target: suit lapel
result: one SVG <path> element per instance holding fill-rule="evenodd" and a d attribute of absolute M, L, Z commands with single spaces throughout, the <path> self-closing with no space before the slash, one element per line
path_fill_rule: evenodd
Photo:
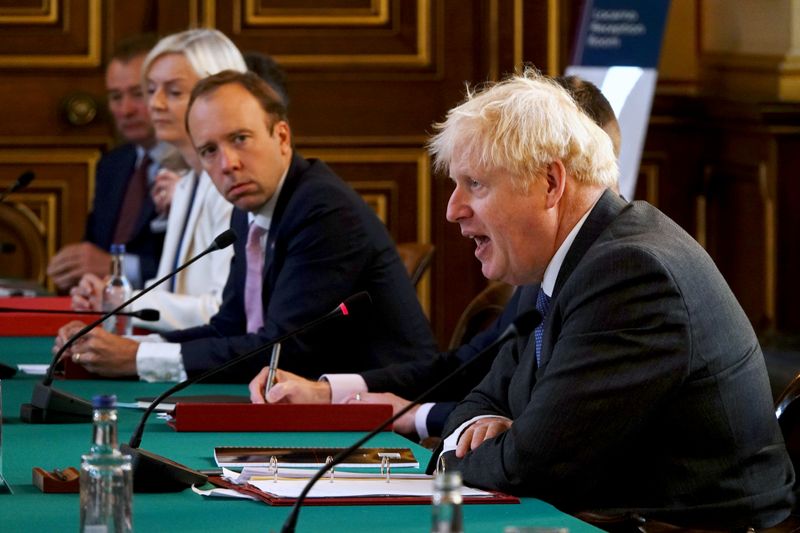
<path fill-rule="evenodd" d="M 186 226 L 182 240 L 179 244 L 180 261 L 181 263 L 188 259 L 188 257 L 201 250 L 196 251 L 192 245 L 195 231 L 201 212 L 204 209 L 210 187 L 214 187 L 209 178 L 203 171 L 197 178 L 197 188 L 194 198 L 188 206 L 188 217 L 186 220 Z M 205 248 L 209 243 L 200 243 L 201 248 Z M 193 183 L 188 184 L 191 187 Z"/>
<path fill-rule="evenodd" d="M 274 262 L 276 244 L 280 230 L 281 221 L 286 212 L 287 205 L 292 197 L 300 182 L 300 178 L 309 166 L 309 162 L 294 153 L 289 168 L 273 212 L 267 239 L 265 250 L 265 259 L 263 272 L 264 278 L 263 288 L 265 288 L 270 285 L 267 281 Z"/>
<path fill-rule="evenodd" d="M 597 239 L 613 220 L 617 218 L 628 203 L 610 189 L 606 189 L 597 202 L 578 233 L 569 250 L 563 262 L 558 275 L 551 300 L 548 318 L 557 314 L 558 302 L 557 298 L 561 289 L 584 256 Z M 551 339 L 553 329 L 551 320 L 546 319 L 543 332 L 541 362 L 540 367 L 536 370 L 537 377 L 540 377 L 551 356 L 554 340 Z M 528 348 L 534 350 L 534 343 L 530 342 Z"/>
<path fill-rule="evenodd" d="M 572 244 L 561 266 L 551 298 L 555 300 L 561 288 L 574 270 L 587 251 L 593 244 L 599 236 L 620 213 L 628 203 L 610 189 L 606 189 L 593 208 Z"/>

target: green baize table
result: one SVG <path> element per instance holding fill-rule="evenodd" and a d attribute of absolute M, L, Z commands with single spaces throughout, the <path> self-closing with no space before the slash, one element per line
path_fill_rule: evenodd
<path fill-rule="evenodd" d="M 32 467 L 40 467 L 46 470 L 80 466 L 80 456 L 89 450 L 92 430 L 91 423 L 42 425 L 25 424 L 19 420 L 19 405 L 30 401 L 32 386 L 39 378 L 19 374 L 2 382 L 3 419 L 2 436 L 2 463 L 5 477 L 13 489 L 13 494 L 0 494 L 0 532 L 74 531 L 79 526 L 79 503 L 77 494 L 42 494 L 32 483 Z M 154 494 L 133 494 L 134 529 L 140 532 L 163 531 L 213 531 L 260 532 L 279 531 L 291 507 L 273 507 L 257 501 L 202 497 L 188 489 L 178 493 Z M 357 432 L 322 432 L 198 433 L 176 432 L 152 415 L 148 421 L 141 447 L 196 469 L 215 468 L 213 448 L 220 445 L 307 446 L 348 446 L 364 433 Z M 308 506 L 301 509 L 297 532 L 345 531 L 350 532 L 424 532 L 430 529 L 430 505 L 373 505 L 369 506 Z M 570 533 L 599 530 L 537 499 L 523 498 L 520 504 L 485 504 L 464 506 L 465 532 L 502 532 L 506 525 L 516 525 L 569 528 Z M 95 394 L 114 393 L 120 402 L 132 402 L 136 397 L 155 396 L 165 390 L 170 384 L 111 380 L 77 381 L 55 380 L 56 387 L 88 399 Z M 8 364 L 49 362 L 52 339 L 33 337 L 2 337 L 0 341 L 0 361 Z M 364 446 L 410 447 L 424 469 L 431 452 L 394 433 L 384 432 Z M 247 394 L 246 385 L 201 384 L 191 387 L 180 394 Z M 119 409 L 119 442 L 127 442 L 141 416 L 139 410 Z"/>

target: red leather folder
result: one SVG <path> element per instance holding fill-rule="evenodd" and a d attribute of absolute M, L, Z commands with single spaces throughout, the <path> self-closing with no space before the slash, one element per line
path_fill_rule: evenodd
<path fill-rule="evenodd" d="M 387 404 L 248 404 L 226 403 L 183 403 L 178 401 L 172 413 L 172 420 L 168 423 L 177 431 L 213 431 L 217 432 L 280 431 L 366 431 L 374 428 L 392 415 L 392 406 Z"/>
<path fill-rule="evenodd" d="M 319 498 L 309 497 L 304 500 L 304 505 L 313 506 L 348 505 L 431 505 L 431 497 L 425 496 L 348 496 L 346 497 L 327 497 Z M 279 497 L 264 492 L 249 484 L 238 485 L 230 482 L 220 476 L 209 476 L 208 481 L 214 485 L 253 496 L 270 505 L 277 506 L 290 506 L 295 504 L 297 498 Z M 468 504 L 520 504 L 519 498 L 498 492 L 492 492 L 491 497 L 467 496 L 463 497 L 463 503 Z"/>
<path fill-rule="evenodd" d="M 0 313 L 0 336 L 55 336 L 60 328 L 69 322 L 76 320 L 87 324 L 99 317 L 85 314 L 55 314 L 5 311 Z M 67 296 L 62 297 L 0 297 L 0 307 L 5 308 L 54 310 L 71 311 L 71 298 Z M 147 334 L 151 332 L 135 326 L 133 334 Z"/>
<path fill-rule="evenodd" d="M 55 336 L 60 327 L 73 320 L 85 320 L 87 316 L 81 315 L 24 313 L 4 312 L 0 315 L 0 336 Z M 27 309 L 71 310 L 71 297 L 1 297 L 0 302 L 0 307 Z"/>

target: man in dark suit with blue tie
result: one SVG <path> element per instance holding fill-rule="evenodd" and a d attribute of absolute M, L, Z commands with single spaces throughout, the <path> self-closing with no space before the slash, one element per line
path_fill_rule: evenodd
<path fill-rule="evenodd" d="M 222 364 L 237 355 L 249 352 L 326 314 L 351 295 L 367 290 L 373 306 L 360 316 L 342 317 L 282 342 L 280 368 L 314 379 L 324 372 L 353 372 L 430 357 L 435 351 L 435 341 L 407 273 L 385 226 L 354 190 L 321 161 L 303 158 L 294 151 L 286 110 L 276 92 L 255 74 L 226 71 L 201 80 L 194 88 L 187 113 L 187 127 L 201 161 L 220 193 L 235 206 L 231 224 L 238 237 L 221 307 L 208 325 L 162 334 L 164 342 L 143 342 L 117 337 L 97 328 L 71 347 L 70 355 L 91 371 L 110 376 L 137 374 L 146 380 L 181 380 Z M 221 379 L 247 382 L 264 366 L 268 353 L 233 367 Z M 62 329 L 57 345 L 72 332 Z"/>
<path fill-rule="evenodd" d="M 158 168 L 158 161 L 167 157 L 170 147 L 157 144 L 149 117 L 141 83 L 141 65 L 146 55 L 155 43 L 155 37 L 137 36 L 120 43 L 107 67 L 105 78 L 109 109 L 119 134 L 125 143 L 105 154 L 98 163 L 95 177 L 96 181 L 92 210 L 87 220 L 84 241 L 63 247 L 50 261 L 47 272 L 59 289 L 65 290 L 76 284 L 85 273 L 92 273 L 100 277 L 106 276 L 110 269 L 109 247 L 113 243 L 126 244 L 125 272 L 135 288 L 141 288 L 143 281 L 152 278 L 156 272 L 162 249 L 165 227 L 152 224 L 158 214 L 149 193 L 149 183 Z"/>
<path fill-rule="evenodd" d="M 459 469 L 467 485 L 541 498 L 565 510 L 637 515 L 689 528 L 736 529 L 771 527 L 789 516 L 793 501 L 794 472 L 776 421 L 763 357 L 751 324 L 711 259 L 692 237 L 647 202 L 627 202 L 608 189 L 616 181 L 617 169 L 609 139 L 582 114 L 559 86 L 531 71 L 469 95 L 466 101 L 451 111 L 429 144 L 437 167 L 448 171 L 456 186 L 448 202 L 447 218 L 476 244 L 475 254 L 486 277 L 536 288 L 536 306 L 545 318 L 535 332 L 506 342 L 483 381 L 462 401 L 447 421 L 442 453 L 447 469 Z"/>

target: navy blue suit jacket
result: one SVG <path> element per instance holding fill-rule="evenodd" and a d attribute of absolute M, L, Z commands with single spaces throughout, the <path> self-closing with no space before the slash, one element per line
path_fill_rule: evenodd
<path fill-rule="evenodd" d="M 352 188 L 334 174 L 324 163 L 294 155 L 277 202 L 267 239 L 262 296 L 264 325 L 257 333 L 247 334 L 244 308 L 245 248 L 248 225 L 247 214 L 235 208 L 231 225 L 238 236 L 221 308 L 208 325 L 169 333 L 164 336 L 171 342 L 180 342 L 184 365 L 189 376 L 219 365 L 238 354 L 250 351 L 331 311 L 346 298 L 360 291 L 369 291 L 373 304 L 364 317 L 336 319 L 282 345 L 280 368 L 311 378 L 326 372 L 353 372 L 384 366 L 393 362 L 415 360 L 432 356 L 435 351 L 435 341 L 405 269 L 383 224 Z M 221 379 L 230 381 L 248 381 L 268 362 L 269 351 L 235 367 Z"/>
<path fill-rule="evenodd" d="M 129 180 L 134 172 L 137 156 L 135 146 L 131 144 L 124 144 L 105 154 L 98 163 L 96 171 L 96 183 L 92 210 L 87 220 L 84 240 L 91 242 L 104 250 L 109 250 Z M 126 244 L 126 253 L 139 255 L 143 281 L 154 277 L 160 260 L 164 237 L 164 232 L 151 232 L 150 223 L 157 215 L 152 200 L 148 194 L 137 220 L 133 236 Z"/>

